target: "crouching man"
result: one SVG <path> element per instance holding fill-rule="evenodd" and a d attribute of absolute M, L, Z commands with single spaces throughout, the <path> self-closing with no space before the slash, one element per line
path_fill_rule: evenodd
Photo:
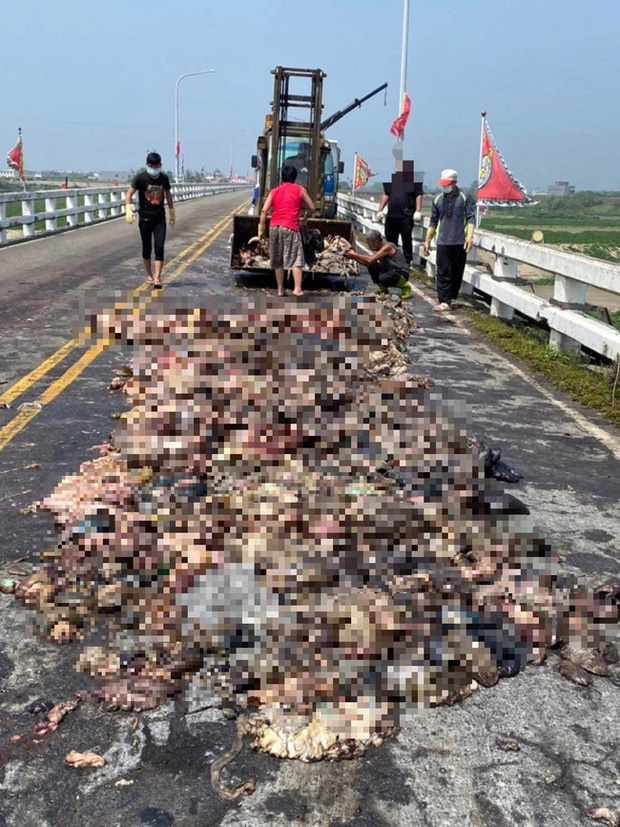
<path fill-rule="evenodd" d="M 347 258 L 352 259 L 367 267 L 370 277 L 377 286 L 376 294 L 385 294 L 389 287 L 396 287 L 400 289 L 402 301 L 410 298 L 412 287 L 408 280 L 409 270 L 409 265 L 402 250 L 394 244 L 385 240 L 379 231 L 371 230 L 365 236 L 371 255 L 363 255 L 350 250 L 343 255 Z"/>

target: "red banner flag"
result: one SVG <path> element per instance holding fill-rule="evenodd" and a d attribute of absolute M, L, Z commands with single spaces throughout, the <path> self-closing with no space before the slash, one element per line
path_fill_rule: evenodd
<path fill-rule="evenodd" d="M 175 147 L 175 153 L 174 155 L 175 159 L 178 159 L 180 155 L 180 141 L 177 141 Z"/>
<path fill-rule="evenodd" d="M 370 177 L 376 174 L 371 172 L 370 167 L 361 157 L 356 154 L 355 159 L 353 181 L 353 188 L 354 190 L 362 187 L 366 185 Z"/>
<path fill-rule="evenodd" d="M 491 206 L 504 206 L 532 204 L 532 200 L 528 196 L 525 188 L 509 170 L 504 159 L 498 149 L 485 119 L 483 125 L 479 178 L 477 196 L 479 204 Z"/>
<path fill-rule="evenodd" d="M 18 132 L 18 141 L 14 148 L 7 154 L 7 164 L 9 168 L 18 171 L 21 182 L 25 182 L 25 174 L 23 156 L 23 144 L 21 134 L 21 127 Z"/>
<path fill-rule="evenodd" d="M 393 121 L 389 132 L 398 138 L 403 136 L 410 112 L 411 108 L 411 101 L 408 94 L 404 93 L 399 116 Z"/>

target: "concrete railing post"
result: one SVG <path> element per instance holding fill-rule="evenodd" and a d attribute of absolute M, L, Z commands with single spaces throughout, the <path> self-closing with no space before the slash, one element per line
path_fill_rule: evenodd
<path fill-rule="evenodd" d="M 109 204 L 107 196 L 105 193 L 98 193 L 97 200 L 99 205 L 98 216 L 99 219 L 105 219 L 107 216 L 107 208 Z"/>
<path fill-rule="evenodd" d="M 57 208 L 57 197 L 45 197 L 45 212 L 55 212 Z M 54 232 L 58 226 L 58 220 L 56 216 L 45 219 L 45 228 L 47 232 Z"/>
<path fill-rule="evenodd" d="M 0 223 L 6 219 L 6 203 L 0 201 Z M 0 227 L 0 244 L 6 244 L 7 236 L 5 227 Z"/>
<path fill-rule="evenodd" d="M 111 199 L 110 216 L 116 216 L 120 215 L 122 211 L 121 207 L 123 194 L 121 191 L 115 191 L 111 193 Z"/>
<path fill-rule="evenodd" d="M 72 211 L 67 216 L 67 227 L 76 227 L 79 222 L 78 190 L 75 190 L 66 196 L 66 208 Z"/>
<path fill-rule="evenodd" d="M 25 218 L 32 218 L 33 220 L 23 222 L 23 236 L 29 238 L 35 236 L 35 224 L 34 217 L 36 213 L 36 205 L 34 196 L 24 197 L 22 204 L 22 216 Z"/>
<path fill-rule="evenodd" d="M 87 208 L 94 206 L 94 197 L 92 193 L 86 192 L 84 196 L 84 206 Z M 86 209 L 84 212 L 84 223 L 92 223 L 94 216 L 94 211 L 91 209 Z"/>
<path fill-rule="evenodd" d="M 517 264 L 516 260 L 508 258 L 500 254 L 496 258 L 494 265 L 493 274 L 494 278 L 503 280 L 516 281 L 517 275 Z M 495 298 L 492 298 L 490 312 L 491 315 L 502 319 L 506 321 L 512 321 L 514 314 L 514 310 L 511 306 L 504 303 Z"/>
<path fill-rule="evenodd" d="M 586 304 L 586 296 L 587 284 L 575 280 L 568 277 L 555 274 L 553 302 L 564 309 L 582 309 Z M 550 347 L 575 354 L 580 352 L 581 347 L 579 342 L 565 334 L 552 328 L 550 332 L 549 342 Z"/>
<path fill-rule="evenodd" d="M 583 307 L 586 303 L 586 296 L 587 284 L 568 277 L 556 274 L 555 277 L 553 298 L 555 303 L 561 306 L 570 307 Z"/>

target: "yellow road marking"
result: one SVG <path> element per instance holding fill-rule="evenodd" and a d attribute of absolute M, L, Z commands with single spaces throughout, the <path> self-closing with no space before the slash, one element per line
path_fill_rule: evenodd
<path fill-rule="evenodd" d="M 4 392 L 0 398 L 0 403 L 10 403 L 28 389 L 54 367 L 62 361 L 78 344 L 77 340 L 72 339 L 60 348 L 29 373 L 12 385 L 9 389 Z"/>
<path fill-rule="evenodd" d="M 38 397 L 33 406 L 18 412 L 16 416 L 0 430 L 0 451 L 28 424 L 39 414 L 44 406 L 52 401 L 76 379 L 83 371 L 89 365 L 110 345 L 111 341 L 110 337 L 106 337 L 98 341 Z M 219 222 L 207 233 L 201 238 L 206 238 L 202 245 L 163 282 L 169 284 L 175 279 L 206 250 L 225 229 L 231 218 L 234 214 L 246 205 L 243 205 L 231 214 Z M 137 309 L 139 314 L 158 294 L 154 290 L 151 294 L 143 297 Z"/>
<path fill-rule="evenodd" d="M 91 331 L 86 326 L 76 337 L 67 342 L 26 375 L 17 381 L 0 395 L 0 404 L 5 403 L 9 404 L 25 392 L 68 356 L 73 349 L 84 341 Z M 181 261 L 196 247 L 200 245 L 214 233 L 219 230 L 220 225 L 225 225 L 236 213 L 247 205 L 247 200 L 243 205 L 232 212 L 218 222 L 200 237 L 185 248 L 169 263 L 168 268 Z M 147 283 L 143 283 L 132 291 L 131 296 L 137 297 L 151 286 Z M 122 305 L 117 303 L 112 310 L 118 309 Z M 164 279 L 165 284 L 172 279 Z"/>

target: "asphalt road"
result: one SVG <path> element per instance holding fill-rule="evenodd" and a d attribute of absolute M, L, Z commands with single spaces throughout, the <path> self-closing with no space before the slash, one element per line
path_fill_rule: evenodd
<path fill-rule="evenodd" d="M 33 632 L 31 614 L 0 593 L 0 827 L 247 827 L 514 827 L 576 827 L 587 824 L 586 811 L 600 806 L 620 810 L 620 668 L 612 667 L 612 679 L 595 678 L 592 687 L 575 687 L 559 677 L 556 658 L 478 693 L 457 707 L 429 710 L 407 717 L 401 735 L 358 761 L 310 765 L 245 752 L 224 772 L 230 782 L 255 778 L 256 793 L 235 803 L 222 802 L 211 790 L 208 764 L 232 744 L 234 729 L 197 685 L 157 710 L 137 716 L 105 712 L 89 702 L 67 717 L 56 732 L 37 743 L 10 741 L 14 733 L 26 730 L 35 720 L 25 709 L 35 699 L 66 700 L 87 682 L 72 671 L 77 650 L 41 642 Z M 430 309 L 428 291 L 416 290 L 415 307 L 420 328 L 410 341 L 417 372 L 433 376 L 445 401 L 462 407 L 471 431 L 503 449 L 504 457 L 527 477 L 513 490 L 530 505 L 532 517 L 566 559 L 565 568 L 593 584 L 620 578 L 620 443 L 617 433 L 494 350 L 457 313 L 438 318 Z M 115 222 L 0 251 L 0 279 L 4 298 L 0 318 L 0 376 L 6 389 L 67 341 L 79 319 L 80 303 L 119 301 L 141 284 L 137 229 Z M 62 375 L 88 351 L 78 347 L 0 414 L 0 428 L 11 422 L 20 403 L 36 400 L 43 390 L 60 381 L 60 391 L 0 450 L 0 559 L 36 558 L 50 536 L 51 525 L 44 515 L 21 514 L 20 509 L 47 493 L 63 474 L 73 471 L 114 428 L 110 415 L 124 407 L 122 396 L 107 391 L 111 368 L 127 359 L 125 352 L 104 351 L 65 387 Z M 227 267 L 226 227 L 163 293 L 197 304 L 211 295 L 242 293 Z M 167 249 L 175 257 L 242 203 L 240 194 L 183 203 Z M 92 749 L 107 757 L 103 770 L 76 771 L 65 766 L 63 758 L 70 749 Z M 517 740 L 521 750 L 504 753 L 495 742 L 504 736 Z M 171 275 L 191 254 L 167 269 Z"/>

